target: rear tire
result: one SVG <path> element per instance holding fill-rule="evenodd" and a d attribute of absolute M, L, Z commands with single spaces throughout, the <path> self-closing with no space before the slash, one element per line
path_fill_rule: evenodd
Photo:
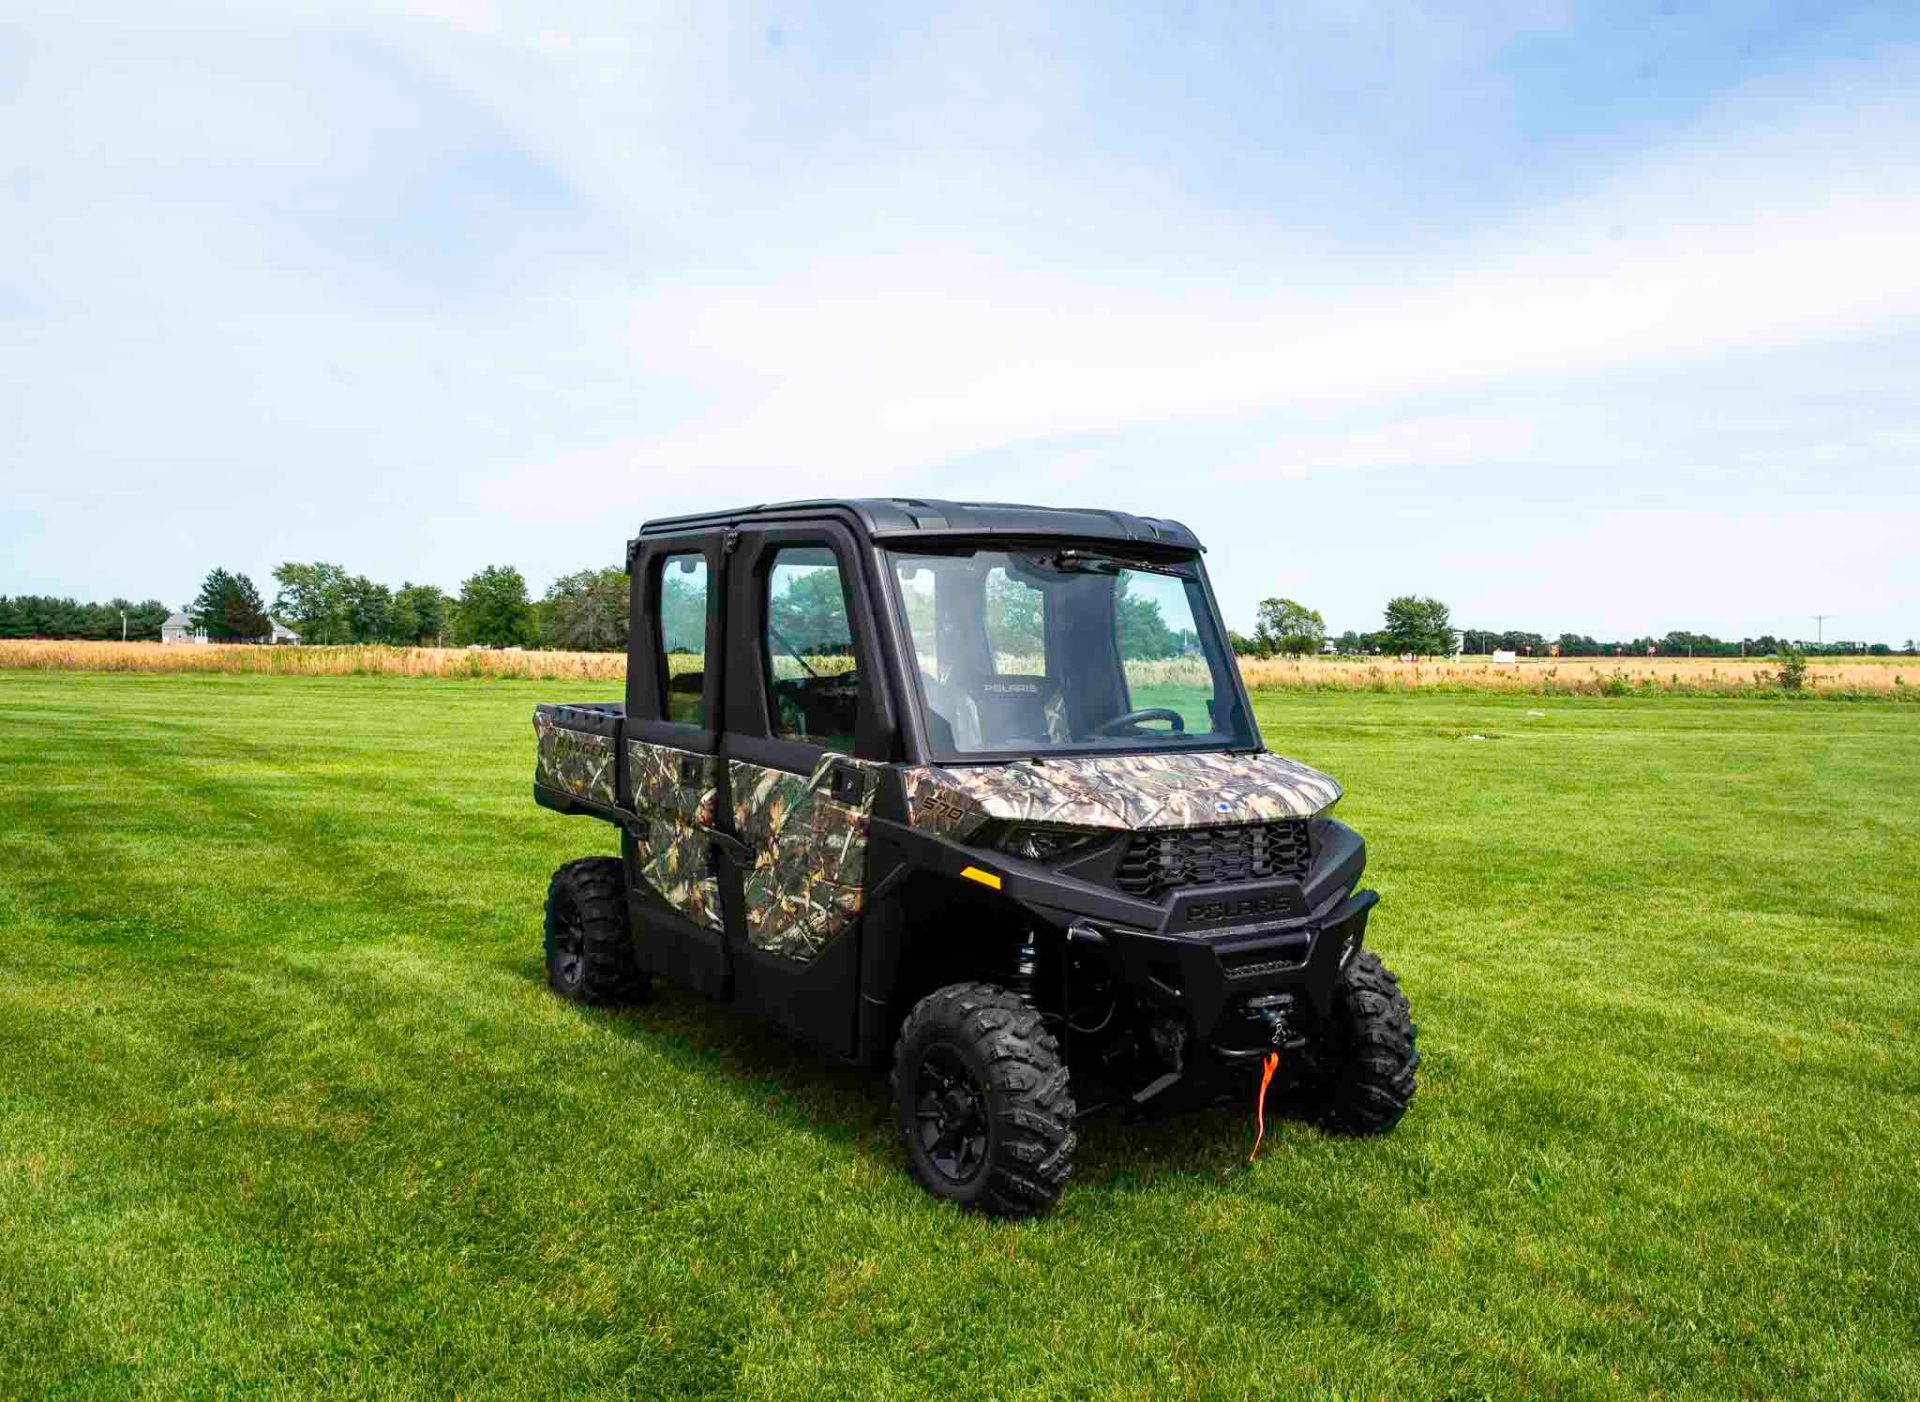
<path fill-rule="evenodd" d="M 559 868 L 551 879 L 545 910 L 545 951 L 548 982 L 559 995 L 579 1004 L 618 1006 L 643 1001 L 649 990 L 649 980 L 637 965 L 629 925 L 623 865 L 619 858 L 596 857 L 573 861 Z"/>
<path fill-rule="evenodd" d="M 891 1077 L 899 1126 L 915 1178 L 934 1196 L 999 1217 L 1022 1217 L 1045 1212 L 1057 1202 L 1070 1168 L 1075 1110 L 1059 1048 L 1036 1011 L 1010 991 L 988 983 L 963 983 L 942 988 L 919 1002 L 901 1028 Z"/>
<path fill-rule="evenodd" d="M 1414 1094 L 1419 1057 L 1409 1003 L 1396 978 L 1372 951 L 1362 951 L 1351 960 L 1334 989 L 1326 1045 L 1319 1055 L 1327 1073 L 1310 1095 L 1306 1118 L 1328 1132 L 1356 1136 L 1381 1135 L 1392 1129 L 1403 1117 Z"/>

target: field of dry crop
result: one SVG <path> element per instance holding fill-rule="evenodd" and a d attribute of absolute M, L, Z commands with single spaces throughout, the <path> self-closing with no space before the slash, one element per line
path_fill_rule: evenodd
<path fill-rule="evenodd" d="M 48 669 L 121 672 L 210 672 L 308 676 L 395 675 L 452 678 L 474 677 L 531 680 L 621 680 L 625 672 L 624 654 L 544 651 L 403 648 L 380 645 L 326 646 L 261 646 L 23 640 L 0 640 L 0 668 Z"/>
<path fill-rule="evenodd" d="M 402 675 L 447 678 L 614 681 L 625 676 L 623 654 L 546 651 L 503 651 L 375 646 L 275 647 L 24 640 L 0 640 L 0 668 L 149 672 L 222 672 L 297 675 Z M 1243 674 L 1250 688 L 1282 690 L 1453 691 L 1577 695 L 1614 695 L 1646 692 L 1713 695 L 1751 694 L 1776 690 L 1775 664 L 1767 659 L 1540 659 L 1497 665 L 1482 657 L 1410 662 L 1381 658 L 1242 659 Z M 1804 686 L 1815 694 L 1920 699 L 1920 658 L 1810 659 Z M 1138 686 L 1174 682 L 1190 662 L 1131 663 L 1129 671 Z"/>
<path fill-rule="evenodd" d="M 1249 688 L 1403 691 L 1432 689 L 1547 694 L 1602 695 L 1655 690 L 1678 694 L 1740 694 L 1777 687 L 1777 663 L 1771 659 L 1643 657 L 1639 658 L 1536 659 L 1498 665 L 1481 656 L 1406 662 L 1394 658 L 1241 659 L 1242 672 Z M 1816 693 L 1873 694 L 1891 697 L 1906 693 L 1920 700 L 1920 658 L 1810 658 L 1803 686 Z"/>

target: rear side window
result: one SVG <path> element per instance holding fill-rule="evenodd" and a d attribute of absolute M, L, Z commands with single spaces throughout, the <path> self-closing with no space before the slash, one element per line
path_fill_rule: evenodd
<path fill-rule="evenodd" d="M 675 553 L 662 558 L 658 592 L 658 636 L 661 642 L 660 673 L 664 700 L 663 717 L 667 721 L 705 728 L 705 655 L 709 601 L 708 574 L 705 557 L 699 553 Z"/>
<path fill-rule="evenodd" d="M 853 750 L 861 684 L 847 611 L 845 586 L 836 556 L 825 546 L 781 547 L 774 555 L 768 571 L 764 649 L 773 735 L 844 752 Z"/>

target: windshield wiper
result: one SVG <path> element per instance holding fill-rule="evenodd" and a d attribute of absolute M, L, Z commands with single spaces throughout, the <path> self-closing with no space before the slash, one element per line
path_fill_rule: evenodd
<path fill-rule="evenodd" d="M 1192 578 L 1191 566 L 1183 562 L 1172 563 L 1133 558 L 1125 558 L 1105 553 L 1094 553 L 1070 547 L 1035 562 L 1043 563 L 1058 572 L 1066 574 L 1096 574 L 1114 576 L 1126 571 L 1132 571 L 1186 578 Z"/>
<path fill-rule="evenodd" d="M 1120 562 L 1107 555 L 1097 555 L 1073 548 L 1059 550 L 1052 556 L 1050 562 L 1054 568 L 1064 573 L 1079 573 L 1117 575 L 1123 567 Z"/>

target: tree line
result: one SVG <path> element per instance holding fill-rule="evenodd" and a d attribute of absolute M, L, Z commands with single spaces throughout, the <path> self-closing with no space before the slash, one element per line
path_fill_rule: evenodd
<path fill-rule="evenodd" d="M 275 618 L 293 630 L 303 643 L 556 648 L 579 651 L 621 651 L 627 643 L 628 578 L 620 567 L 581 570 L 558 578 L 536 599 L 519 570 L 507 565 L 489 565 L 465 579 L 457 593 L 407 581 L 395 589 L 328 562 L 286 562 L 272 572 L 276 591 L 270 605 L 246 574 L 214 568 L 184 612 L 194 627 L 219 640 L 259 640 L 270 636 Z M 1388 601 L 1380 629 L 1330 635 L 1321 612 L 1279 596 L 1260 601 L 1252 635 L 1228 634 L 1236 654 L 1261 657 L 1309 655 L 1332 649 L 1338 653 L 1427 656 L 1504 651 L 1532 657 L 1767 656 L 1797 650 L 1811 656 L 1917 654 L 1913 638 L 1902 648 L 1860 641 L 1811 642 L 1767 635 L 1731 640 L 1683 630 L 1608 642 L 1568 631 L 1551 638 L 1532 630 L 1454 629 L 1449 606 L 1434 598 L 1408 595 Z M 170 609 L 158 600 L 90 602 L 46 596 L 0 596 L 0 638 L 156 641 Z M 1183 643 L 1145 599 L 1122 599 L 1121 623 L 1131 656 L 1175 655 Z M 1010 634 L 1039 627 L 1021 612 L 1029 600 L 999 600 L 1000 620 Z"/>
<path fill-rule="evenodd" d="M 430 584 L 403 583 L 396 589 L 324 561 L 284 563 L 272 572 L 275 592 L 270 601 L 246 573 L 219 568 L 209 571 L 194 599 L 181 610 L 192 627 L 213 640 L 252 642 L 270 638 L 275 620 L 291 629 L 306 645 L 387 644 L 398 646 L 514 646 L 592 651 L 623 651 L 627 639 L 628 580 L 621 568 L 584 569 L 557 579 L 539 599 L 532 596 L 521 572 L 507 565 L 490 565 L 469 576 L 455 594 Z M 171 609 L 158 600 L 89 603 L 61 597 L 0 596 L 0 638 L 157 641 Z"/>
<path fill-rule="evenodd" d="M 158 600 L 133 601 L 116 598 L 103 603 L 80 602 L 70 598 L 26 595 L 0 598 L 0 638 L 25 638 L 152 641 L 160 639 L 162 626 L 171 610 Z"/>
<path fill-rule="evenodd" d="M 1584 634 L 1562 633 L 1552 638 L 1526 630 L 1501 631 L 1469 629 L 1462 631 L 1463 652 L 1484 654 L 1503 649 L 1524 656 L 1611 657 L 1642 657 L 1647 656 L 1732 658 L 1775 655 L 1788 650 L 1823 656 L 1865 655 L 1890 656 L 1897 652 L 1890 644 L 1855 641 L 1812 642 L 1767 634 L 1728 640 L 1679 629 L 1657 637 L 1650 634 L 1622 640 L 1603 641 Z M 1909 639 L 1903 651 L 1912 654 L 1915 643 Z"/>
<path fill-rule="evenodd" d="M 620 568 L 587 569 L 560 577 L 536 600 L 519 570 L 509 565 L 488 565 L 467 578 L 452 595 L 433 585 L 407 582 L 394 589 L 327 562 L 288 562 L 273 571 L 278 588 L 273 611 L 308 644 L 360 643 L 549 648 L 584 651 L 616 651 L 626 648 L 628 612 L 628 578 Z"/>
<path fill-rule="evenodd" d="M 1444 655 L 1456 652 L 1459 635 L 1452 625 L 1450 609 L 1445 603 L 1430 597 L 1409 595 L 1392 598 L 1385 607 L 1382 628 L 1368 634 L 1350 631 L 1331 639 L 1338 652 L 1422 656 Z M 1261 657 L 1314 655 L 1327 650 L 1329 635 L 1322 613 L 1288 598 L 1267 598 L 1257 606 L 1255 632 L 1250 636 L 1230 632 L 1230 643 L 1237 654 Z"/>
<path fill-rule="evenodd" d="M 1916 654 L 1915 640 L 1909 638 L 1899 651 L 1887 644 L 1856 641 L 1810 642 L 1769 635 L 1730 640 L 1684 630 L 1606 642 L 1587 635 L 1564 632 L 1552 638 L 1528 630 L 1453 629 L 1449 607 L 1437 599 L 1404 595 L 1387 603 L 1382 628 L 1371 632 L 1349 630 L 1330 637 L 1321 614 L 1289 598 L 1269 598 L 1259 603 L 1253 635 L 1230 634 L 1237 654 L 1264 657 L 1313 655 L 1330 649 L 1341 654 L 1437 656 L 1459 652 L 1483 656 L 1500 650 L 1531 657 L 1728 657 L 1784 655 L 1791 652 L 1823 656 Z"/>

